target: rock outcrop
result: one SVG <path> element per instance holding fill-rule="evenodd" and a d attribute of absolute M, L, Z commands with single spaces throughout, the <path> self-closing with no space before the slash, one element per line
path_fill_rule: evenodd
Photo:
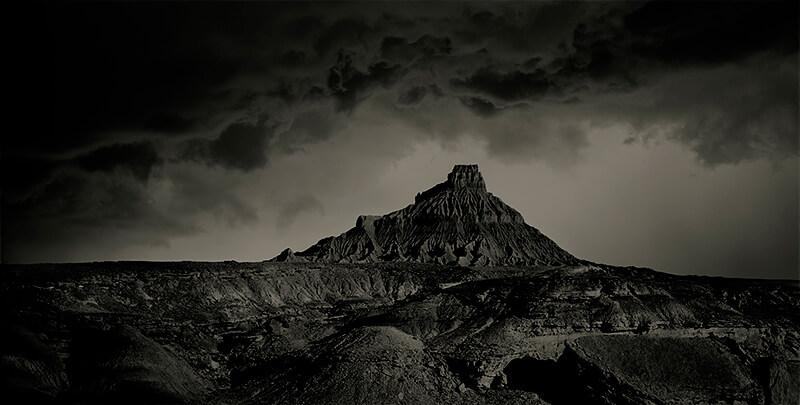
<path fill-rule="evenodd" d="M 518 212 L 487 191 L 484 180 L 476 165 L 456 165 L 445 181 L 417 195 L 414 203 L 400 210 L 381 216 L 358 216 L 355 227 L 338 236 L 325 238 L 303 252 L 292 254 L 285 251 L 273 260 L 280 261 L 306 261 L 340 263 L 393 261 L 482 266 L 505 265 L 556 265 L 574 263 L 576 259 L 535 228 L 527 224 Z"/>
<path fill-rule="evenodd" d="M 299 257 L 293 252 L 291 248 L 287 248 L 281 252 L 278 256 L 274 258 L 275 261 L 292 263 L 297 262 L 306 262 L 307 260 L 301 257 Z"/>

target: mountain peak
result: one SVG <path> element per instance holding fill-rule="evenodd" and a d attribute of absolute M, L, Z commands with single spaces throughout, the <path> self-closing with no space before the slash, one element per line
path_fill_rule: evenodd
<path fill-rule="evenodd" d="M 480 191 L 486 191 L 485 183 L 481 174 L 476 164 L 471 164 L 469 165 L 455 165 L 452 171 L 448 174 L 447 181 L 450 186 L 455 189 L 459 189 L 463 188 L 474 189 Z"/>
<path fill-rule="evenodd" d="M 489 265 L 555 265 L 575 262 L 575 258 L 535 228 L 525 223 L 520 213 L 486 190 L 486 184 L 476 164 L 455 165 L 446 180 L 417 195 L 414 204 L 382 216 L 359 216 L 355 227 L 338 236 L 325 238 L 306 250 L 295 254 L 291 252 L 281 254 L 274 260 L 289 261 L 353 262 L 400 261 L 484 266 Z"/>
<path fill-rule="evenodd" d="M 415 205 L 428 200 L 440 198 L 442 194 L 449 194 L 455 192 L 456 196 L 450 196 L 456 199 L 461 203 L 466 203 L 473 202 L 465 200 L 473 200 L 476 198 L 468 198 L 466 194 L 472 194 L 472 197 L 488 195 L 486 188 L 485 182 L 476 164 L 463 165 L 455 165 L 445 181 L 436 185 L 429 189 L 417 194 L 415 198 Z"/>

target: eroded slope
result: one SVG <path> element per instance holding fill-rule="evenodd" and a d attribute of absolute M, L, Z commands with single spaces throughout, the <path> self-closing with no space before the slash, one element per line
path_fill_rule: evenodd
<path fill-rule="evenodd" d="M 644 269 L 622 268 L 591 264 L 549 267 L 452 267 L 405 263 L 343 264 L 230 263 L 105 263 L 74 265 L 3 266 L 2 284 L 4 320 L 1 365 L 4 390 L 19 396 L 60 402 L 205 403 L 665 403 L 794 403 L 800 394 L 796 384 L 800 361 L 800 294 L 796 283 L 675 276 Z"/>
<path fill-rule="evenodd" d="M 295 253 L 289 250 L 283 252 L 274 260 L 288 262 L 309 261 L 335 263 L 349 263 L 390 261 L 482 266 L 505 265 L 553 265 L 577 262 L 575 258 L 538 230 L 527 224 L 518 212 L 487 191 L 485 183 L 476 165 L 456 165 L 445 181 L 416 196 L 415 203 L 397 211 L 381 216 L 361 216 L 357 219 L 355 227 L 338 236 L 325 238 L 303 252 Z"/>

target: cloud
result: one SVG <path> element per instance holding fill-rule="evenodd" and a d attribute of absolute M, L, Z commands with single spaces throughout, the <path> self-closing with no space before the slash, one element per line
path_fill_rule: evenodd
<path fill-rule="evenodd" d="M 152 239 L 180 234 L 188 223 L 204 215 L 232 224 L 258 220 L 256 205 L 238 186 L 267 171 L 274 158 L 301 153 L 319 143 L 349 136 L 358 120 L 377 121 L 374 129 L 408 126 L 424 132 L 429 139 L 444 145 L 465 136 L 476 139 L 492 157 L 514 162 L 539 160 L 559 170 L 577 163 L 600 127 L 629 127 L 631 140 L 668 140 L 692 150 L 701 164 L 712 167 L 762 159 L 778 162 L 798 155 L 797 4 L 787 2 L 707 3 L 607 3 L 536 2 L 532 3 L 427 3 L 414 8 L 400 3 L 337 4 L 317 3 L 188 4 L 178 3 L 128 4 L 35 4 L 20 15 L 32 27 L 18 59 L 24 61 L 26 90 L 18 103 L 29 107 L 19 121 L 42 124 L 3 140 L 4 218 L 48 216 L 58 223 L 81 216 L 80 210 L 94 210 L 99 216 L 86 222 L 108 227 L 126 215 L 153 225 Z M 400 130 L 392 136 L 411 136 Z"/>
<path fill-rule="evenodd" d="M 417 105 L 435 85 L 444 97 L 479 98 L 497 105 L 514 102 L 544 103 L 591 98 L 609 91 L 627 93 L 678 69 L 697 66 L 712 67 L 762 54 L 789 55 L 797 53 L 797 6 L 790 3 L 739 3 L 665 4 L 657 3 L 572 3 L 430 4 L 414 9 L 393 4 L 347 5 L 338 8 L 325 4 L 260 4 L 243 7 L 209 4 L 191 8 L 180 4 L 142 6 L 122 5 L 68 7 L 60 5 L 45 8 L 44 20 L 57 35 L 52 43 L 49 34 L 32 38 L 55 56 L 71 51 L 70 58 L 56 58 L 58 75 L 40 87 L 57 89 L 51 118 L 67 136 L 45 142 L 40 139 L 15 140 L 16 146 L 40 152 L 43 144 L 55 151 L 84 150 L 92 145 L 108 144 L 105 133 L 122 130 L 151 131 L 178 138 L 227 122 L 255 104 L 236 104 L 248 94 L 280 99 L 291 104 L 312 103 L 327 96 L 336 101 L 337 111 L 349 113 L 379 88 L 399 88 L 398 104 Z M 203 22 L 211 17 L 230 22 L 212 30 Z M 192 16 L 176 31 L 172 23 L 181 15 Z M 471 107 L 473 102 L 464 106 L 480 115 L 492 110 Z M 49 65 L 49 57 L 42 56 L 41 65 Z M 92 119 L 85 119 L 85 111 L 92 111 Z M 97 38 L 97 29 L 108 34 Z M 149 21 L 146 29 L 138 22 Z M 257 111 L 274 116 L 274 111 Z"/>
<path fill-rule="evenodd" d="M 283 229 L 289 227 L 301 215 L 315 212 L 320 214 L 324 214 L 324 209 L 322 203 L 312 195 L 306 194 L 298 197 L 285 204 L 279 209 L 276 223 L 279 229 Z"/>
<path fill-rule="evenodd" d="M 84 171 L 66 167 L 57 171 L 47 182 L 36 188 L 28 196 L 16 201 L 4 200 L 3 235 L 3 262 L 59 260 L 86 260 L 86 253 L 94 251 L 96 256 L 111 254 L 113 250 L 124 246 L 137 245 L 167 244 L 171 238 L 196 232 L 193 225 L 165 215 L 154 207 L 147 188 L 139 179 L 118 176 L 111 172 L 100 171 L 88 173 Z"/>
<path fill-rule="evenodd" d="M 266 126 L 265 122 L 261 121 L 253 125 L 242 123 L 234 123 L 220 133 L 219 137 L 209 143 L 210 160 L 225 167 L 238 169 L 244 171 L 262 167 L 267 163 L 267 143 L 273 131 Z"/>
<path fill-rule="evenodd" d="M 450 39 L 446 37 L 436 37 L 429 35 L 424 35 L 415 41 L 410 43 L 407 39 L 400 37 L 387 37 L 383 38 L 380 48 L 380 55 L 386 60 L 402 62 L 407 64 L 418 58 L 429 58 L 438 55 L 446 55 L 452 52 L 453 48 Z"/>
<path fill-rule="evenodd" d="M 124 130 L 138 130 L 180 134 L 204 123 L 209 114 L 207 99 L 214 94 L 220 100 L 220 86 L 240 72 L 239 61 L 226 57 L 224 48 L 216 45 L 214 35 L 197 19 L 183 19 L 182 29 L 174 30 L 174 19 L 185 17 L 186 11 L 183 7 L 167 5 L 138 7 L 129 5 L 77 5 L 73 7 L 54 3 L 38 11 L 36 25 L 40 31 L 28 38 L 28 45 L 40 51 L 29 63 L 51 67 L 50 74 L 37 78 L 33 90 L 48 95 L 48 120 L 63 136 L 56 139 L 47 131 L 32 136 L 38 140 L 58 141 L 53 147 L 61 151 L 71 148 L 77 150 L 101 142 L 107 133 Z M 147 19 L 146 27 L 140 23 Z M 203 11 L 194 11 L 195 16 Z"/>
<path fill-rule="evenodd" d="M 273 137 L 275 128 L 267 123 L 267 119 L 263 118 L 254 124 L 243 122 L 236 122 L 228 126 L 215 138 L 210 140 L 197 138 L 189 140 L 185 144 L 178 160 L 187 160 L 203 162 L 211 166 L 218 165 L 230 169 L 236 169 L 244 172 L 264 167 L 267 163 L 269 141 Z"/>
<path fill-rule="evenodd" d="M 53 172 L 63 164 L 59 159 L 33 156 L 27 156 L 23 154 L 9 153 L 8 149 L 3 151 L 0 161 L 2 169 L 2 180 L 3 202 L 4 204 L 10 201 L 15 201 L 25 196 L 35 188 L 47 181 L 51 177 Z"/>
<path fill-rule="evenodd" d="M 478 115 L 482 117 L 492 117 L 499 112 L 503 110 L 503 108 L 498 108 L 495 104 L 490 101 L 480 97 L 460 97 L 459 99 L 462 104 L 467 107 L 473 112 Z"/>
<path fill-rule="evenodd" d="M 326 140 L 345 128 L 346 118 L 338 114 L 331 114 L 331 106 L 324 103 L 320 105 L 309 106 L 302 110 L 294 112 L 291 121 L 276 131 L 275 141 L 271 144 L 272 150 L 289 154 L 303 150 L 304 146 Z"/>
<path fill-rule="evenodd" d="M 143 123 L 142 128 L 148 131 L 160 133 L 185 133 L 194 128 L 195 123 L 180 114 L 156 113 Z"/>
<path fill-rule="evenodd" d="M 131 143 L 119 143 L 101 147 L 85 154 L 78 156 L 72 159 L 78 166 L 87 171 L 103 171 L 107 172 L 117 169 L 122 169 L 128 171 L 137 179 L 142 182 L 146 182 L 150 176 L 152 169 L 157 166 L 163 164 L 163 159 L 159 155 L 155 146 L 152 142 L 146 141 L 139 141 Z"/>
<path fill-rule="evenodd" d="M 56 5 L 46 8 L 45 19 L 58 35 L 55 42 L 48 42 L 49 34 L 33 38 L 54 55 L 72 51 L 70 58 L 57 58 L 59 75 L 40 87 L 57 89 L 49 121 L 59 123 L 65 136 L 43 142 L 38 135 L 12 141 L 12 149 L 41 153 L 44 147 L 58 153 L 111 143 L 105 134 L 123 131 L 154 132 L 178 141 L 219 128 L 220 123 L 235 121 L 245 114 L 266 114 L 291 123 L 312 104 L 331 98 L 337 107 L 327 114 L 351 113 L 358 104 L 370 99 L 377 89 L 396 89 L 398 106 L 418 106 L 427 96 L 452 97 L 476 115 L 503 119 L 496 112 L 514 103 L 534 108 L 543 103 L 591 102 L 612 92 L 622 99 L 639 88 L 688 68 L 711 68 L 756 57 L 774 58 L 797 54 L 797 6 L 789 3 L 705 3 L 701 4 L 619 3 L 586 4 L 582 3 L 481 4 L 431 4 L 415 9 L 392 4 L 349 5 L 337 8 L 330 5 L 261 4 L 238 7 L 211 4 L 190 8 L 179 4 L 143 6 L 123 5 L 67 7 Z M 227 158 L 225 149 L 239 142 L 221 140 L 209 149 L 207 161 L 229 168 L 244 170 L 263 166 L 267 156 L 245 156 L 243 164 Z M 210 30 L 203 22 L 212 17 L 237 23 Z M 192 17 L 176 32 L 172 20 L 187 13 Z M 697 143 L 696 136 L 675 136 L 673 141 Z M 290 106 L 283 112 L 275 111 L 273 98 Z M 721 142 L 709 142 L 707 147 L 724 147 L 726 136 L 717 135 Z M 93 23 L 108 34 L 97 39 Z M 280 148 L 282 154 L 303 148 Z M 85 119 L 85 111 L 92 111 L 92 119 Z M 146 30 L 138 21 L 149 20 Z M 76 22 L 64 27 L 65 20 Z"/>
<path fill-rule="evenodd" d="M 635 88 L 641 78 L 652 72 L 702 66 L 711 67 L 746 59 L 755 55 L 789 55 L 797 52 L 798 23 L 794 17 L 798 10 L 797 5 L 789 2 L 771 3 L 740 2 L 674 3 L 649 2 L 644 4 L 620 4 L 586 18 L 575 26 L 570 45 L 571 50 L 556 60 L 555 66 L 560 65 L 562 75 L 576 79 L 580 74 L 597 81 L 616 82 L 617 86 L 627 84 Z"/>
<path fill-rule="evenodd" d="M 353 66 L 353 57 L 351 53 L 342 49 L 338 54 L 336 64 L 329 69 L 328 82 L 328 89 L 338 102 L 337 107 L 339 111 L 351 112 L 359 102 L 369 97 L 369 91 L 378 86 L 388 88 L 394 85 L 404 73 L 400 65 L 390 65 L 385 62 L 379 62 L 369 65 L 365 71 L 361 71 Z"/>
<path fill-rule="evenodd" d="M 426 86 L 414 86 L 410 88 L 403 91 L 399 94 L 397 99 L 397 103 L 401 105 L 415 105 L 421 102 L 427 94 L 428 90 Z"/>
<path fill-rule="evenodd" d="M 713 69 L 692 69 L 662 77 L 649 86 L 632 93 L 626 101 L 611 97 L 597 113 L 630 124 L 634 137 L 645 142 L 660 136 L 680 143 L 694 151 L 699 161 L 709 167 L 726 164 L 735 164 L 750 160 L 763 159 L 779 162 L 798 155 L 798 95 L 794 89 L 798 88 L 797 65 L 795 61 L 772 61 L 756 60 L 734 66 L 725 66 Z"/>
<path fill-rule="evenodd" d="M 314 51 L 319 54 L 326 54 L 334 50 L 339 49 L 344 45 L 356 44 L 363 43 L 373 29 L 370 25 L 362 19 L 357 17 L 346 17 L 334 21 L 321 29 L 313 46 Z"/>
<path fill-rule="evenodd" d="M 301 77 L 292 79 L 281 78 L 279 83 L 271 90 L 266 93 L 266 95 L 276 97 L 288 104 L 292 104 L 306 102 L 312 102 L 325 96 L 324 89 L 308 77 Z"/>
<path fill-rule="evenodd" d="M 548 73 L 541 69 L 537 69 L 531 72 L 525 72 L 517 70 L 503 73 L 498 71 L 494 66 L 479 68 L 468 77 L 451 79 L 451 84 L 456 87 L 472 90 L 491 96 L 497 99 L 505 101 L 538 100 L 549 95 L 558 96 L 562 92 Z"/>
<path fill-rule="evenodd" d="M 588 14 L 593 15 L 610 6 L 605 4 L 546 2 L 524 4 L 502 3 L 476 3 L 463 6 L 457 12 L 461 18 L 454 19 L 450 29 L 455 34 L 451 36 L 452 40 L 466 45 L 483 47 L 492 51 L 499 57 L 507 56 L 512 59 L 530 58 L 532 53 L 550 55 L 568 36 L 575 25 Z"/>
<path fill-rule="evenodd" d="M 251 192 L 247 187 L 248 176 L 238 170 L 222 170 L 204 165 L 189 165 L 182 162 L 165 165 L 163 177 L 148 190 L 152 197 L 154 208 L 168 216 L 192 224 L 202 224 L 200 231 L 221 226 L 235 226 L 240 227 L 252 225 L 259 221 L 258 212 L 248 197 Z"/>
<path fill-rule="evenodd" d="M 798 4 L 791 2 L 779 2 L 767 4 L 756 2 L 713 2 L 698 4 L 683 3 L 673 4 L 650 2 L 626 16 L 624 22 L 628 37 L 623 43 L 628 43 L 627 49 L 643 58 L 653 59 L 663 64 L 718 64 L 740 59 L 766 51 L 782 54 L 796 53 L 798 49 L 798 26 L 797 22 Z M 679 26 L 684 29 L 674 29 Z"/>

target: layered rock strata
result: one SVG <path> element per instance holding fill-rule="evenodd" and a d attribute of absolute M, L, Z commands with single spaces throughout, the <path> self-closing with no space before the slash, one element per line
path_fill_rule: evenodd
<path fill-rule="evenodd" d="M 346 263 L 393 261 L 482 266 L 505 265 L 556 265 L 574 263 L 576 259 L 537 229 L 525 223 L 520 213 L 486 190 L 485 182 L 476 165 L 456 165 L 445 181 L 417 195 L 414 203 L 400 210 L 381 216 L 358 216 L 355 227 L 338 236 L 325 238 L 303 252 L 294 253 L 287 249 L 275 261 L 300 261 Z"/>

